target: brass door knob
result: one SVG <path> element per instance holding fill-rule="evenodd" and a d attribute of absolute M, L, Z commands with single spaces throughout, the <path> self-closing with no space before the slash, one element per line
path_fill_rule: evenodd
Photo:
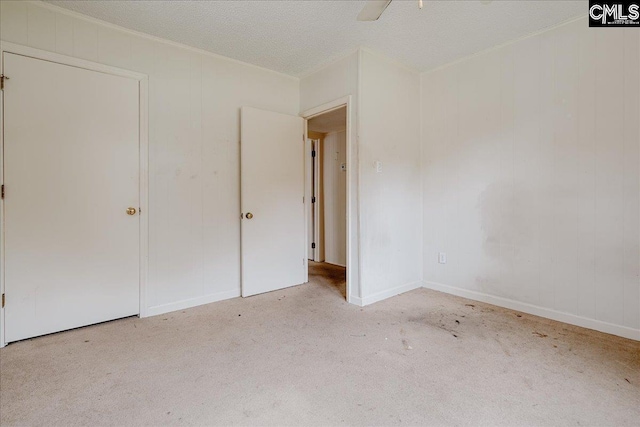
<path fill-rule="evenodd" d="M 135 215 L 136 211 L 136 209 L 132 207 L 129 207 L 126 211 L 127 214 L 130 215 Z"/>
<path fill-rule="evenodd" d="M 248 219 L 252 219 L 253 218 L 253 214 L 249 212 L 249 213 L 246 214 L 246 218 Z"/>

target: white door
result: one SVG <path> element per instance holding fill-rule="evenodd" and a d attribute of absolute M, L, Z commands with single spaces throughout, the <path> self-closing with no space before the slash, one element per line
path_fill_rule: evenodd
<path fill-rule="evenodd" d="M 312 206 L 314 219 L 312 231 L 312 237 L 314 244 L 313 260 L 317 262 L 324 262 L 324 222 L 322 186 L 323 175 L 321 165 L 324 160 L 322 157 L 322 146 L 319 138 L 314 144 L 313 171 L 313 187 Z"/>
<path fill-rule="evenodd" d="M 139 313 L 139 215 L 126 213 L 129 207 L 139 209 L 139 83 L 135 80 L 4 52 L 4 74 L 11 79 L 5 82 L 4 96 L 5 272 L 5 338 L 9 342 L 132 315 Z"/>
<path fill-rule="evenodd" d="M 296 285 L 307 282 L 307 272 L 304 200 L 304 123 L 302 118 L 243 106 L 241 116 L 241 208 L 243 215 L 241 231 L 242 239 L 242 296 L 248 296 Z"/>
<path fill-rule="evenodd" d="M 307 183 L 308 187 L 305 197 L 311 198 L 311 203 L 306 203 L 307 227 L 307 258 L 310 260 L 314 260 L 315 255 L 314 224 L 315 219 L 313 210 L 315 193 L 314 192 L 314 185 L 315 171 L 314 167 L 315 153 L 315 141 L 307 138 L 307 143 L 305 149 L 305 169 L 306 177 L 305 182 Z"/>

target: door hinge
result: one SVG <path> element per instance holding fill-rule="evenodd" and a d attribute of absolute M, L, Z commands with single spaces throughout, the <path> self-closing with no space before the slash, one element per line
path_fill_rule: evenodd
<path fill-rule="evenodd" d="M 312 150 L 312 157 L 315 158 L 316 156 L 316 151 L 314 150 Z"/>
<path fill-rule="evenodd" d="M 3 292 L 2 296 L 1 300 L 2 298 L 1 305 L 3 309 L 5 305 L 5 295 Z"/>
<path fill-rule="evenodd" d="M 314 243 L 312 243 L 312 249 L 315 249 L 316 248 L 316 244 Z"/>
<path fill-rule="evenodd" d="M 312 197 L 312 201 L 310 202 L 315 203 L 316 201 L 316 197 L 314 197 L 316 196 Z"/>
<path fill-rule="evenodd" d="M 9 80 L 9 77 L 2 74 L 0 74 L 0 90 L 3 90 L 4 88 L 4 86 L 5 80 Z"/>
<path fill-rule="evenodd" d="M 3 185 L 1 185 L 0 196 L 1 199 L 4 199 L 5 195 L 5 186 Z"/>

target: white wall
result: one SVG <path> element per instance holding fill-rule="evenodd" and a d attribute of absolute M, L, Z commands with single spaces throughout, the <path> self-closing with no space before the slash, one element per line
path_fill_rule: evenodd
<path fill-rule="evenodd" d="M 361 50 L 360 88 L 360 137 L 359 141 L 360 181 L 361 284 L 364 304 L 370 303 L 421 286 L 422 274 L 422 240 L 420 160 L 420 76 L 416 71 L 366 50 Z M 375 161 L 382 162 L 382 172 L 377 173 L 373 166 Z"/>
<path fill-rule="evenodd" d="M 324 138 L 322 144 L 323 171 L 322 176 L 323 185 L 324 241 L 324 250 L 325 262 L 342 266 L 346 266 L 346 171 L 341 169 L 341 165 L 346 163 L 346 131 L 328 132 Z"/>
<path fill-rule="evenodd" d="M 150 189 L 150 250 L 148 299 L 149 313 L 153 314 L 240 295 L 239 176 L 239 107 L 251 106 L 294 115 L 299 113 L 299 80 L 253 66 L 136 34 L 55 8 L 31 3 L 1 1 L 0 6 L 0 39 L 144 73 L 149 75 Z"/>
<path fill-rule="evenodd" d="M 422 75 L 423 130 L 424 276 L 427 286 L 640 340 L 639 226 L 640 216 L 640 131 L 639 127 L 640 33 L 635 29 L 589 29 L 585 18 L 574 22 Z M 447 252 L 447 264 L 438 264 L 437 252 Z"/>
<path fill-rule="evenodd" d="M 358 304 L 362 303 L 360 287 L 360 257 L 358 251 L 357 239 L 359 226 L 358 161 L 358 113 L 359 53 L 354 53 L 300 79 L 300 112 L 304 112 L 347 96 L 351 95 L 351 109 L 350 120 L 348 124 L 350 138 L 352 142 L 348 155 L 353 166 L 347 170 L 347 185 L 350 196 L 348 209 L 350 213 L 349 231 L 353 244 L 349 246 L 347 275 L 350 289 L 349 301 Z"/>

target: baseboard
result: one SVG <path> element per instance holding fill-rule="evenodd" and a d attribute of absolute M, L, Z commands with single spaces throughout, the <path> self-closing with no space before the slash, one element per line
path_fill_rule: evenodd
<path fill-rule="evenodd" d="M 351 304 L 353 304 L 361 307 L 364 306 L 362 298 L 355 296 L 354 297 L 353 295 L 348 298 L 348 302 Z"/>
<path fill-rule="evenodd" d="M 425 281 L 422 285 L 426 288 L 486 303 L 562 322 L 594 330 L 635 340 L 640 340 L 640 329 L 635 329 L 619 325 L 609 323 L 572 314 L 517 301 L 502 297 L 494 296 L 480 292 L 467 290 L 434 282 Z"/>
<path fill-rule="evenodd" d="M 366 306 L 409 291 L 416 289 L 421 288 L 423 285 L 421 281 L 416 281 L 387 290 L 383 291 L 361 298 L 352 296 L 350 300 L 351 303 L 361 306 Z"/>
<path fill-rule="evenodd" d="M 183 300 L 176 302 L 147 308 L 147 317 L 185 309 L 206 304 L 241 296 L 240 288 L 236 290 L 225 291 L 190 299 Z"/>

